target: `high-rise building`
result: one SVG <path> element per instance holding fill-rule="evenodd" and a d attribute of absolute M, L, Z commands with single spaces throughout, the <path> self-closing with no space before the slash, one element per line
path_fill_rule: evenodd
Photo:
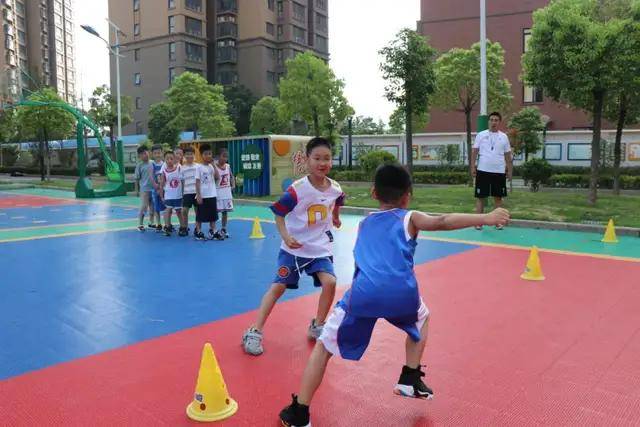
<path fill-rule="evenodd" d="M 68 102 L 75 103 L 74 33 L 73 20 L 73 9 L 71 0 L 0 0 L 2 8 L 2 24 L 0 52 L 0 67 L 2 78 L 0 82 L 0 91 L 3 97 L 14 100 L 29 94 L 27 89 L 45 85 L 55 87 L 62 98 Z"/>
<path fill-rule="evenodd" d="M 584 129 L 591 126 L 591 121 L 585 113 L 574 110 L 565 105 L 557 103 L 546 97 L 542 89 L 529 86 L 523 83 L 521 79 L 522 69 L 521 58 L 526 49 L 532 26 L 532 15 L 534 11 L 547 5 L 549 0 L 493 0 L 487 2 L 487 38 L 493 42 L 499 42 L 505 51 L 505 59 L 504 76 L 510 81 L 513 98 L 511 112 L 516 112 L 526 106 L 538 106 L 541 112 L 549 117 L 549 129 L 558 130 Z M 418 23 L 418 32 L 428 37 L 429 43 L 439 51 L 443 52 L 455 47 L 466 48 L 479 41 L 480 26 L 479 19 L 479 0 L 421 0 L 421 19 Z M 464 115 L 456 111 L 445 112 L 432 107 L 430 121 L 427 127 L 427 131 L 440 132 L 465 131 Z M 473 122 L 478 112 L 480 106 L 476 106 L 473 115 Z"/>
<path fill-rule="evenodd" d="M 146 133 L 150 105 L 163 99 L 163 94 L 177 75 L 185 71 L 200 73 L 211 83 L 226 85 L 240 84 L 246 86 L 258 97 L 277 94 L 277 83 L 285 71 L 285 60 L 309 49 L 328 62 L 328 0 L 109 0 L 109 17 L 127 36 L 121 38 L 121 93 L 131 96 L 134 102 L 133 123 L 123 128 L 123 134 Z M 115 60 L 111 59 L 111 80 L 115 84 Z"/>

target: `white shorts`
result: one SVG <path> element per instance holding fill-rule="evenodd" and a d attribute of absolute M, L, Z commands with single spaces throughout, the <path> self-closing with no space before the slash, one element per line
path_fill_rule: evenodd
<path fill-rule="evenodd" d="M 217 201 L 217 211 L 220 212 L 229 212 L 233 211 L 233 199 L 222 199 L 218 198 Z"/>
<path fill-rule="evenodd" d="M 356 317 L 348 314 L 339 305 L 334 308 L 324 325 L 323 330 L 319 339 L 323 344 L 326 350 L 332 354 L 350 360 L 360 360 L 369 344 L 377 318 Z M 422 338 L 420 333 L 429 315 L 429 311 L 424 302 L 420 299 L 420 307 L 415 315 L 399 318 L 386 318 L 386 320 L 398 328 L 404 331 L 416 342 Z"/>

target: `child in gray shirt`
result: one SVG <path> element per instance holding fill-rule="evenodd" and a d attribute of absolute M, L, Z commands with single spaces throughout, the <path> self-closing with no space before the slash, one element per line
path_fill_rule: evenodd
<path fill-rule="evenodd" d="M 138 231 L 145 231 L 144 222 L 145 213 L 149 210 L 150 219 L 152 218 L 154 213 L 151 201 L 151 192 L 153 188 L 152 181 L 152 166 L 149 157 L 148 149 L 144 146 L 140 146 L 137 150 L 138 157 L 140 161 L 136 166 L 134 174 L 135 174 L 135 180 L 136 192 L 140 199 L 139 222 Z"/>

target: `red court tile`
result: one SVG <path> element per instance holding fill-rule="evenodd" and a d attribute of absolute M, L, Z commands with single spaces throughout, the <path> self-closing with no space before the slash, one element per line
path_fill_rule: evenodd
<path fill-rule="evenodd" d="M 16 195 L 18 196 L 12 196 L 0 198 L 0 209 L 13 208 L 35 207 L 61 205 L 77 204 L 84 203 L 79 201 L 68 199 L 54 198 L 42 196 Z"/>
<path fill-rule="evenodd" d="M 640 424 L 640 309 L 640 263 L 541 253 L 545 282 L 526 282 L 518 278 L 528 257 L 526 251 L 491 248 L 481 248 L 416 267 L 425 299 L 432 312 L 430 340 L 425 361 L 428 365 L 427 383 L 436 391 L 435 400 L 428 402 L 395 397 L 391 391 L 404 358 L 403 334 L 381 321 L 368 352 L 360 363 L 334 360 L 312 406 L 313 426 L 332 426 L 541 425 Z M 239 402 L 239 412 L 220 426 L 278 426 L 277 414 L 297 386 L 310 349 L 304 333 L 316 305 L 315 294 L 278 305 L 267 327 L 264 356 L 256 358 L 244 355 L 240 347 L 241 332 L 254 319 L 252 312 L 120 349 L 41 370 L 0 382 L 0 418 L 4 425 L 164 425 L 168 426 L 195 425 L 183 413 L 193 394 L 202 344 L 211 340 L 232 396 Z"/>

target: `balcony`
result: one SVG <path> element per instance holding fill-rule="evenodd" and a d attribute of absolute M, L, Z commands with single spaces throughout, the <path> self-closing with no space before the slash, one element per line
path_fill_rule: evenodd
<path fill-rule="evenodd" d="M 217 25 L 217 38 L 227 37 L 231 37 L 236 38 L 237 36 L 237 24 L 232 22 L 224 22 Z"/>
<path fill-rule="evenodd" d="M 236 48 L 231 46 L 217 48 L 216 57 L 216 63 L 237 63 L 237 52 Z"/>
<path fill-rule="evenodd" d="M 237 13 L 238 10 L 237 5 L 237 0 L 218 0 L 217 5 L 217 11 L 215 11 L 219 14 L 232 12 L 230 13 Z"/>

